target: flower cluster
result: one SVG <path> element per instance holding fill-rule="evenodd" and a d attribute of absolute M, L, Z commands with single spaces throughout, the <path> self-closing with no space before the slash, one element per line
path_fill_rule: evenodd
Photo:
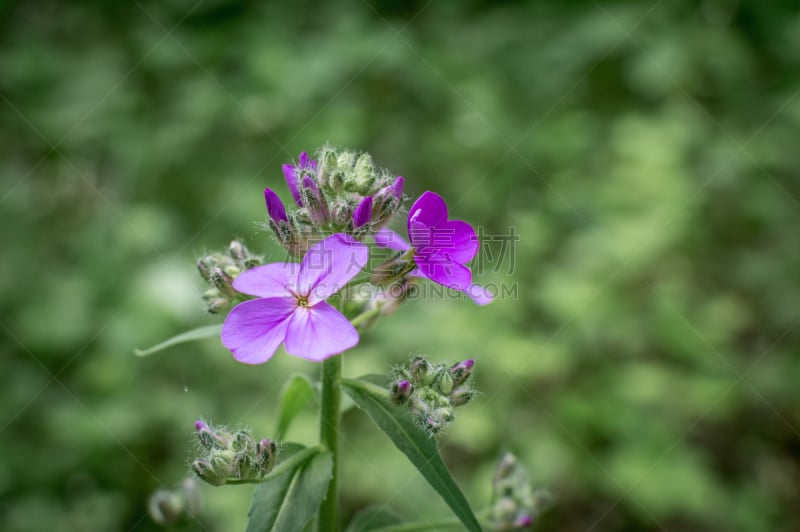
<path fill-rule="evenodd" d="M 232 433 L 217 427 L 212 427 L 199 419 L 195 424 L 203 456 L 192 463 L 192 469 L 197 476 L 209 484 L 216 486 L 232 483 L 260 482 L 272 469 L 275 463 L 277 452 L 277 445 L 267 437 L 257 442 L 248 430 L 240 430 Z"/>
<path fill-rule="evenodd" d="M 430 191 L 423 193 L 411 207 L 406 224 L 409 242 L 387 228 L 387 224 L 402 207 L 404 178 L 375 167 L 369 155 L 325 146 L 318 151 L 316 160 L 303 151 L 296 164 L 283 165 L 283 173 L 294 204 L 289 210 L 272 188 L 265 189 L 264 193 L 270 228 L 291 256 L 302 257 L 301 262 L 278 262 L 261 266 L 241 263 L 221 254 L 200 260 L 200 271 L 214 285 L 208 296 L 209 310 L 213 312 L 226 308 L 236 298 L 245 300 L 233 308 L 226 318 L 221 335 L 222 342 L 240 362 L 258 364 L 268 361 L 282 343 L 289 354 L 318 362 L 355 346 L 359 340 L 358 327 L 365 328 L 379 316 L 391 313 L 403 301 L 413 285 L 426 278 L 447 287 L 465 292 L 477 303 L 483 305 L 491 301 L 491 294 L 472 282 L 472 274 L 467 264 L 477 255 L 479 244 L 475 230 L 464 221 L 449 219 L 447 205 L 442 197 Z M 368 243 L 393 254 L 377 267 L 356 278 L 368 265 L 370 255 Z M 365 289 L 355 295 L 345 290 L 351 283 Z"/>
<path fill-rule="evenodd" d="M 230 243 L 227 253 L 213 253 L 198 260 L 197 267 L 200 274 L 210 285 L 208 290 L 202 295 L 207 311 L 212 314 L 216 314 L 228 308 L 239 295 L 233 287 L 233 280 L 242 272 L 248 270 L 262 263 L 262 258 L 253 254 L 239 241 L 235 240 Z"/>
<path fill-rule="evenodd" d="M 274 190 L 267 188 L 264 193 L 269 219 L 268 223 L 280 243 L 294 256 L 301 257 L 315 240 L 332 233 L 344 233 L 360 239 L 384 226 L 402 205 L 404 179 L 400 176 L 394 176 L 385 170 L 376 168 L 369 154 L 336 149 L 327 145 L 319 150 L 316 160 L 312 160 L 307 152 L 301 152 L 297 164 L 283 164 L 284 178 L 297 208 L 288 211 Z"/>
<path fill-rule="evenodd" d="M 407 405 L 410 412 L 420 426 L 432 434 L 437 434 L 454 420 L 453 409 L 469 402 L 477 393 L 472 384 L 472 377 L 473 360 L 469 359 L 451 366 L 444 364 L 432 364 L 423 356 L 416 356 L 405 366 L 396 367 L 393 371 L 394 381 L 390 387 L 392 401 L 399 405 Z"/>
<path fill-rule="evenodd" d="M 550 505 L 551 497 L 547 492 L 533 490 L 526 471 L 513 454 L 507 452 L 501 458 L 495 470 L 493 478 L 493 493 L 489 519 L 495 531 L 518 530 L 530 528 L 538 516 Z"/>

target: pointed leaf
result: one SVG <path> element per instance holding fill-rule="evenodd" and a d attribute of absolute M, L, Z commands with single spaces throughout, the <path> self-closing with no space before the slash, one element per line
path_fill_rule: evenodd
<path fill-rule="evenodd" d="M 440 495 L 469 531 L 480 531 L 481 527 L 464 496 L 452 478 L 439 454 L 435 440 L 416 424 L 406 409 L 398 407 L 390 401 L 388 390 L 367 381 L 348 379 L 342 379 L 342 385 L 344 390 L 390 438 L 398 449 L 402 451 L 428 482 Z"/>
<path fill-rule="evenodd" d="M 398 516 L 381 506 L 375 506 L 367 507 L 358 512 L 347 527 L 346 532 L 367 532 L 394 525 L 401 523 L 401 519 Z"/>
<path fill-rule="evenodd" d="M 307 375 L 301 374 L 293 374 L 283 387 L 281 394 L 281 401 L 280 414 L 277 429 L 277 438 L 280 439 L 284 437 L 291 423 L 298 414 L 307 406 L 313 406 L 318 404 L 319 392 L 316 386 Z"/>
<path fill-rule="evenodd" d="M 211 338 L 215 337 L 219 338 L 222 326 L 221 324 L 215 324 L 201 327 L 182 333 L 149 348 L 141 350 L 139 349 L 134 349 L 134 353 L 140 357 L 148 356 L 178 344 L 193 341 Z"/>
<path fill-rule="evenodd" d="M 282 450 L 278 464 L 266 480 L 257 486 L 251 502 L 247 532 L 300 532 L 314 516 L 326 494 L 328 485 L 332 476 L 332 456 L 330 452 L 321 451 L 319 447 L 298 450 Z"/>

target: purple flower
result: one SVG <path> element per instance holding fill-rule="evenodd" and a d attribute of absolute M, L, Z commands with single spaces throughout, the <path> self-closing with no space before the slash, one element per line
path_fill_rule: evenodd
<path fill-rule="evenodd" d="M 223 345 L 232 351 L 235 359 L 243 363 L 256 364 L 265 362 L 271 358 L 282 342 L 289 354 L 313 361 L 320 361 L 355 346 L 359 339 L 358 334 L 347 318 L 324 300 L 337 292 L 367 264 L 369 253 L 367 247 L 342 234 L 335 234 L 316 244 L 307 252 L 301 263 L 275 263 L 257 267 L 241 273 L 232 284 L 239 292 L 260 297 L 239 304 L 229 314 L 224 323 L 221 335 Z"/>
<path fill-rule="evenodd" d="M 303 206 L 302 197 L 300 187 L 300 181 L 302 170 L 316 172 L 317 164 L 317 160 L 311 160 L 306 151 L 300 154 L 297 165 L 286 164 L 282 165 L 282 168 L 287 185 L 295 201 L 298 206 Z"/>
<path fill-rule="evenodd" d="M 410 244 L 396 233 L 388 229 L 381 229 L 375 235 L 376 245 L 400 251 L 413 250 L 414 261 L 417 267 L 410 275 L 428 278 L 447 287 L 464 292 L 479 305 L 486 305 L 494 298 L 488 290 L 472 282 L 472 274 L 466 264 L 474 258 L 478 251 L 479 243 L 475 231 L 468 223 L 458 220 L 448 220 L 448 210 L 445 202 L 437 193 L 427 191 L 421 195 L 410 209 L 407 226 Z"/>

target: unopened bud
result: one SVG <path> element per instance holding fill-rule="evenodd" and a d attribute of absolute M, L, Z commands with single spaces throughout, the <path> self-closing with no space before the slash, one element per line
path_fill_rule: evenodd
<path fill-rule="evenodd" d="M 245 246 L 240 242 L 234 239 L 229 245 L 229 253 L 233 259 L 239 262 L 244 262 L 249 255 L 249 252 Z"/>
<path fill-rule="evenodd" d="M 336 170 L 337 166 L 337 157 L 335 151 L 329 147 L 325 147 L 320 154 L 319 159 L 319 163 L 317 177 L 320 186 L 330 188 L 332 176 Z"/>
<path fill-rule="evenodd" d="M 412 360 L 409 368 L 413 381 L 419 385 L 425 383 L 430 366 L 427 360 L 424 356 L 415 356 Z"/>
<path fill-rule="evenodd" d="M 444 395 L 448 395 L 453 391 L 454 380 L 450 372 L 445 370 L 438 373 L 435 379 L 434 384 L 437 388 L 440 393 Z"/>
<path fill-rule="evenodd" d="M 214 486 L 220 486 L 225 484 L 226 476 L 219 473 L 211 464 L 211 463 L 205 460 L 197 460 L 192 463 L 192 470 L 199 478 Z"/>
<path fill-rule="evenodd" d="M 370 222 L 372 215 L 373 198 L 370 196 L 365 196 L 360 202 L 357 207 L 353 212 L 353 226 L 357 229 Z"/>
<path fill-rule="evenodd" d="M 476 394 L 475 390 L 467 386 L 464 386 L 454 389 L 450 396 L 450 399 L 452 406 L 456 407 L 464 405 L 471 401 L 475 396 Z"/>
<path fill-rule="evenodd" d="M 337 161 L 337 165 L 340 170 L 349 171 L 354 166 L 355 162 L 355 153 L 348 151 L 344 151 L 338 155 Z"/>
<path fill-rule="evenodd" d="M 232 445 L 233 451 L 248 453 L 255 452 L 256 448 L 256 444 L 255 441 L 250 433 L 246 431 L 237 431 L 233 436 Z"/>
<path fill-rule="evenodd" d="M 230 444 L 230 439 L 228 434 L 213 429 L 202 420 L 196 420 L 195 425 L 200 443 L 208 450 L 218 450 L 227 449 Z"/>
<path fill-rule="evenodd" d="M 363 194 L 369 193 L 375 179 L 374 172 L 374 166 L 372 158 L 368 153 L 364 153 L 359 156 L 355 164 L 354 173 L 356 186 L 358 191 Z"/>
<path fill-rule="evenodd" d="M 268 438 L 265 438 L 258 443 L 257 456 L 257 462 L 262 474 L 268 473 L 272 468 L 274 466 L 277 449 L 276 444 Z"/>
<path fill-rule="evenodd" d="M 204 293 L 203 298 L 206 304 L 206 310 L 211 314 L 216 314 L 225 310 L 230 306 L 230 300 L 225 296 L 217 288 L 213 288 L 208 290 Z"/>
<path fill-rule="evenodd" d="M 198 271 L 205 281 L 211 281 L 211 268 L 214 266 L 210 264 L 208 258 L 202 258 L 197 261 L 197 267 Z"/>
<path fill-rule="evenodd" d="M 413 392 L 414 386 L 407 380 L 401 380 L 392 384 L 391 393 L 391 398 L 394 403 L 401 404 L 407 402 Z"/>
<path fill-rule="evenodd" d="M 455 386 L 459 386 L 465 382 L 471 374 L 474 364 L 474 360 L 468 359 L 453 366 L 450 371 L 453 377 Z"/>
<path fill-rule="evenodd" d="M 317 185 L 311 177 L 307 175 L 303 179 L 303 183 L 302 194 L 303 202 L 308 211 L 312 223 L 318 226 L 327 224 L 330 220 L 330 214 L 327 203 L 323 195 L 320 191 Z"/>

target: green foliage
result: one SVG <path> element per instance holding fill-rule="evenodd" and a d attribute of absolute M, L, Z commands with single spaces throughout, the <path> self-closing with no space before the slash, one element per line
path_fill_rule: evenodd
<path fill-rule="evenodd" d="M 291 447 L 280 451 L 284 459 L 279 461 L 272 473 L 255 489 L 250 507 L 247 532 L 300 532 L 316 513 L 325 495 L 332 473 L 332 457 L 330 453 L 316 448 L 305 449 Z"/>
<path fill-rule="evenodd" d="M 449 506 L 467 529 L 473 531 L 480 531 L 481 527 L 461 491 L 455 483 L 440 456 L 436 442 L 412 417 L 407 410 L 391 403 L 387 389 L 380 387 L 367 380 L 346 379 L 341 382 L 345 391 L 369 416 L 392 441 L 397 448 L 404 453 L 421 474 Z"/>
<path fill-rule="evenodd" d="M 283 386 L 280 399 L 280 414 L 276 431 L 276 437 L 280 438 L 284 437 L 291 423 L 298 414 L 305 408 L 318 405 L 319 401 L 319 392 L 309 377 L 302 374 L 296 374 L 289 377 Z"/>
<path fill-rule="evenodd" d="M 800 249 L 794 232 L 799 223 L 800 27 L 796 2 L 755 0 L 439 2 L 338 0 L 330 2 L 36 2 L 0 1 L 0 295 L 0 457 L 0 529 L 7 531 L 153 531 L 145 506 L 150 492 L 176 487 L 187 474 L 193 420 L 203 418 L 269 435 L 278 423 L 281 386 L 291 373 L 317 374 L 318 366 L 279 353 L 263 367 L 241 366 L 214 340 L 177 345 L 160 356 L 138 358 L 131 350 L 219 320 L 205 317 L 196 260 L 237 238 L 271 262 L 285 257 L 258 224 L 265 221 L 262 189 L 269 185 L 289 200 L 279 165 L 324 142 L 371 152 L 375 163 L 405 176 L 409 197 L 431 189 L 447 198 L 453 216 L 484 227 L 484 249 L 500 254 L 501 243 L 487 238 L 516 229 L 515 261 L 485 262 L 476 282 L 516 286 L 516 292 L 480 309 L 467 300 L 410 301 L 389 319 L 379 321 L 344 362 L 345 376 L 384 372 L 422 350 L 436 360 L 476 359 L 480 394 L 446 432 L 439 447 L 456 480 L 475 507 L 490 499 L 491 471 L 500 452 L 510 449 L 529 470 L 534 487 L 547 487 L 557 499 L 537 530 L 799 530 L 800 326 L 794 326 L 800 297 Z M 385 503 L 414 522 L 448 516 L 448 509 L 429 489 L 359 412 L 345 414 L 341 466 L 343 521 L 363 507 Z M 245 529 L 250 487 L 203 488 L 202 526 L 210 532 Z M 319 423 L 305 410 L 290 425 L 293 441 L 317 441 Z"/>

